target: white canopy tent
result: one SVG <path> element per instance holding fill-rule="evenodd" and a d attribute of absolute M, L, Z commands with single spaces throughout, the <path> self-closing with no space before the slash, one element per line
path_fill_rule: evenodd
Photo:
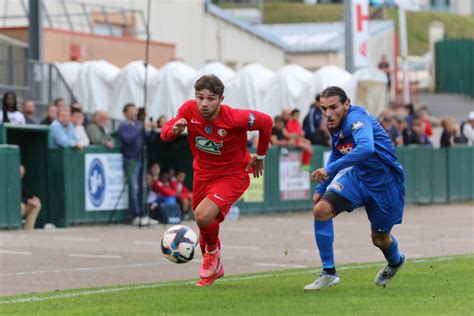
<path fill-rule="evenodd" d="M 354 91 L 352 97 L 350 97 L 353 104 L 363 105 L 372 115 L 377 116 L 385 109 L 388 103 L 387 76 L 383 71 L 375 68 L 365 68 L 357 70 L 353 75 L 353 78 L 348 82 L 347 87 L 349 91 Z"/>
<path fill-rule="evenodd" d="M 287 65 L 278 71 L 270 80 L 265 91 L 265 95 L 263 100 L 263 104 L 258 109 L 274 117 L 276 115 L 281 113 L 283 109 L 287 108 L 291 109 L 299 107 L 298 99 L 304 91 L 305 87 L 312 77 L 312 73 L 299 65 Z"/>

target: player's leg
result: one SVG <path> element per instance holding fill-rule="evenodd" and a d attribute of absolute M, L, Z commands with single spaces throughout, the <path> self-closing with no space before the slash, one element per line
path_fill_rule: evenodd
<path fill-rule="evenodd" d="M 403 196 L 404 191 L 402 185 L 395 184 L 390 186 L 385 190 L 374 192 L 370 192 L 369 202 L 366 207 L 367 214 L 371 223 L 371 238 L 374 245 L 381 250 L 387 261 L 387 265 L 379 271 L 375 279 L 375 285 L 384 286 L 391 280 L 404 264 L 406 260 L 406 256 L 399 251 L 398 242 L 395 236 L 391 233 L 392 227 L 402 221 L 404 201 Z"/>

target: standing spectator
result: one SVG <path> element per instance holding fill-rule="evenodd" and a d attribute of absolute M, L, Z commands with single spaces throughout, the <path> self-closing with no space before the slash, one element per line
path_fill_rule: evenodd
<path fill-rule="evenodd" d="M 22 182 L 22 191 L 21 210 L 21 214 L 22 218 L 25 218 L 25 223 L 24 227 L 26 230 L 30 230 L 34 229 L 36 219 L 41 209 L 41 202 L 39 198 L 31 194 L 27 191 Z M 20 164 L 20 178 L 23 179 L 25 172 L 25 168 Z"/>
<path fill-rule="evenodd" d="M 440 146 L 443 147 L 450 147 L 456 144 L 461 142 L 461 137 L 458 136 L 458 132 L 455 121 L 452 117 L 446 117 L 441 120 L 441 125 L 443 129 L 440 140 Z"/>
<path fill-rule="evenodd" d="M 460 129 L 461 137 L 460 142 L 472 146 L 474 145 L 474 111 L 473 111 L 469 113 L 468 120 L 461 123 Z"/>
<path fill-rule="evenodd" d="M 71 123 L 73 124 L 78 142 L 82 147 L 87 147 L 90 143 L 90 141 L 86 132 L 83 124 L 84 120 L 84 116 L 82 112 L 79 108 L 72 108 L 71 113 Z"/>
<path fill-rule="evenodd" d="M 387 89 L 390 90 L 391 86 L 391 74 L 390 76 L 391 71 L 390 64 L 385 54 L 384 53 L 381 57 L 381 60 L 378 65 L 378 68 L 386 74 L 387 78 Z"/>
<path fill-rule="evenodd" d="M 311 144 L 316 144 L 316 139 L 318 136 L 318 141 L 320 141 L 319 136 L 320 138 L 320 133 L 318 133 L 323 116 L 320 107 L 320 96 L 321 95 L 317 94 L 314 101 L 311 105 L 310 109 L 303 121 L 303 129 L 305 134 L 305 138 L 311 141 Z"/>
<path fill-rule="evenodd" d="M 26 124 L 38 124 L 38 122 L 36 118 L 35 119 L 36 109 L 34 102 L 31 100 L 25 100 L 23 103 L 22 107 L 22 111 L 25 118 Z"/>
<path fill-rule="evenodd" d="M 300 112 L 298 109 L 294 109 L 291 113 L 291 117 L 286 125 L 286 129 L 289 135 L 291 144 L 294 144 L 294 146 L 303 150 L 302 164 L 302 168 L 307 171 L 311 171 L 311 162 L 313 151 L 310 141 L 304 138 L 304 133 L 300 123 L 299 122 Z"/>
<path fill-rule="evenodd" d="M 411 134 L 408 140 L 408 145 L 424 145 L 431 146 L 432 148 L 432 144 L 428 137 L 426 136 L 425 131 L 425 127 L 422 120 L 419 118 L 415 116 L 412 123 L 412 129 Z"/>
<path fill-rule="evenodd" d="M 25 118 L 23 114 L 17 110 L 17 98 L 15 92 L 9 92 L 4 93 L 2 101 L 2 110 L 0 113 L 0 123 L 9 123 L 22 125 L 26 124 Z"/>
<path fill-rule="evenodd" d="M 71 114 L 75 108 L 76 109 L 80 110 L 83 114 L 84 119 L 82 124 L 86 129 L 90 122 L 89 119 L 85 113 L 83 112 L 83 108 L 81 104 L 77 101 L 76 100 L 72 102 L 70 108 L 71 106 Z"/>
<path fill-rule="evenodd" d="M 108 122 L 108 114 L 103 111 L 97 111 L 93 117 L 93 122 L 88 125 L 86 131 L 92 145 L 103 145 L 111 149 L 116 145 L 112 137 L 106 133 L 105 129 L 106 129 Z"/>
<path fill-rule="evenodd" d="M 184 215 L 184 220 L 189 220 L 193 219 L 193 213 L 191 205 L 192 205 L 192 194 L 190 190 L 185 186 L 184 182 L 186 177 L 186 173 L 182 170 L 177 170 L 176 174 L 175 179 L 171 181 L 171 188 L 175 190 L 177 198 Z"/>
<path fill-rule="evenodd" d="M 53 103 L 58 109 L 58 110 L 62 108 L 66 107 L 65 102 L 63 98 L 58 98 L 54 100 Z"/>
<path fill-rule="evenodd" d="M 45 125 L 51 125 L 56 119 L 58 115 L 58 108 L 56 105 L 52 104 L 47 106 L 47 116 L 42 120 L 40 124 Z"/>
<path fill-rule="evenodd" d="M 132 213 L 134 217 L 132 225 L 145 225 L 151 223 L 150 219 L 144 209 L 142 201 L 144 187 L 143 186 L 143 170 L 144 146 L 146 141 L 151 139 L 152 135 L 149 131 L 149 126 L 145 131 L 145 127 L 142 122 L 137 120 L 138 110 L 134 103 L 129 103 L 124 106 L 123 111 L 126 121 L 120 124 L 119 129 L 119 136 L 121 140 L 125 174 L 126 174 L 129 182 L 129 199 Z"/>
<path fill-rule="evenodd" d="M 70 112 L 68 108 L 64 107 L 59 110 L 58 120 L 57 118 L 50 126 L 49 139 L 49 148 L 53 149 L 60 148 L 74 147 L 74 148 L 79 150 L 83 148 L 82 147 L 78 140 L 76 136 L 74 127 L 70 121 Z"/>

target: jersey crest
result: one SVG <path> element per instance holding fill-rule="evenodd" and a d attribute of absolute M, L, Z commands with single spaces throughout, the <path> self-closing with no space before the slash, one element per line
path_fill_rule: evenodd
<path fill-rule="evenodd" d="M 353 145 L 352 143 L 349 143 L 345 144 L 341 144 L 336 146 L 336 147 L 343 155 L 347 154 L 352 151 L 353 147 Z"/>
<path fill-rule="evenodd" d="M 219 149 L 223 146 L 223 142 L 222 141 L 218 142 L 215 142 L 204 137 L 200 136 L 199 136 L 195 138 L 196 143 L 196 147 L 200 150 L 204 152 L 217 155 L 221 155 L 221 151 Z"/>

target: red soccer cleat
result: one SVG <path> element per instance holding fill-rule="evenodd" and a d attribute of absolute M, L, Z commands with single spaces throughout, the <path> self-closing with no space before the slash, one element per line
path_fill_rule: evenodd
<path fill-rule="evenodd" d="M 224 276 L 224 270 L 223 266 L 220 262 L 220 259 L 219 262 L 219 270 L 211 275 L 210 277 L 204 278 L 201 277 L 200 282 L 199 280 L 195 285 L 199 287 L 208 286 L 212 285 L 216 280 Z"/>
<path fill-rule="evenodd" d="M 203 257 L 203 260 L 199 274 L 200 278 L 208 278 L 210 277 L 218 271 L 219 271 L 220 259 L 220 250 L 218 249 L 213 253 L 205 253 Z"/>

